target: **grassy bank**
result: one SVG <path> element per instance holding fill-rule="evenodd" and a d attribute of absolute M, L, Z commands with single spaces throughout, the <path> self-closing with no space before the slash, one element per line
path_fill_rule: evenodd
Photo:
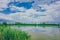
<path fill-rule="evenodd" d="M 20 30 L 13 29 L 9 27 L 0 26 L 0 40 L 29 40 L 30 39 L 30 35 L 27 35 L 29 34 L 25 32 Z"/>

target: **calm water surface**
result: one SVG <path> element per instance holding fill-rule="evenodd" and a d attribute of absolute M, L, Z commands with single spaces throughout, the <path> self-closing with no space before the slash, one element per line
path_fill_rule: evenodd
<path fill-rule="evenodd" d="M 12 27 L 12 28 L 20 30 L 27 32 L 31 35 L 31 40 L 60 40 L 60 28 L 56 27 L 55 27 L 49 26 L 51 27 L 45 26 L 47 27 L 38 26 L 34 27 L 36 26 L 23 26 L 17 27 L 19 26 L 16 26 Z"/>

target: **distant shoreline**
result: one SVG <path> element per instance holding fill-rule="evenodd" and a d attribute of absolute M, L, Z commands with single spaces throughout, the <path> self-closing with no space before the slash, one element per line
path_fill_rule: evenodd
<path fill-rule="evenodd" d="M 22 26 L 60 26 L 60 24 L 0 24 L 0 26 L 4 26 L 2 25 L 9 26 L 15 26 L 13 25 Z"/>

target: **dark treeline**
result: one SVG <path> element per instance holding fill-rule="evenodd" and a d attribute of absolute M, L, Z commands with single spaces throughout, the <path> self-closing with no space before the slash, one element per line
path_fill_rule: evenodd
<path fill-rule="evenodd" d="M 4 26 L 11 25 L 9 26 L 13 25 L 17 25 L 26 26 L 60 26 L 60 24 L 48 24 L 44 23 L 38 24 L 34 23 L 36 24 L 29 24 L 17 22 L 15 23 L 9 23 L 9 24 L 5 22 L 1 22 L 3 23 L 0 23 L 0 25 L 6 25 Z"/>

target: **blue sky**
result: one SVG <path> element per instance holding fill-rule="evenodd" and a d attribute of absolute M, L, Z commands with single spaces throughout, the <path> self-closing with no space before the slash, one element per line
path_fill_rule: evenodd
<path fill-rule="evenodd" d="M 60 0 L 48 0 L 50 1 L 46 0 L 15 0 L 17 2 L 14 2 L 14 0 L 10 0 L 11 1 L 5 0 L 6 1 L 2 0 L 1 0 L 0 5 L 0 19 L 10 20 L 18 22 L 29 23 L 35 23 L 48 22 L 53 22 L 60 23 Z"/>

